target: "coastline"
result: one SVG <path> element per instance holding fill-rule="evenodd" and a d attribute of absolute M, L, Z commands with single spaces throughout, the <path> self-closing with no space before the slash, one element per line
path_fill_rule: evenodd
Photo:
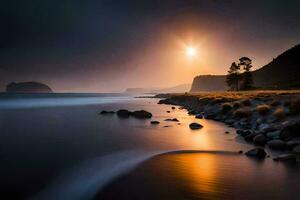
<path fill-rule="evenodd" d="M 194 116 L 199 119 L 203 118 L 218 121 L 224 123 L 228 126 L 236 129 L 236 134 L 242 137 L 246 142 L 254 144 L 256 147 L 263 148 L 267 147 L 272 150 L 280 152 L 278 157 L 272 158 L 275 160 L 286 161 L 295 160 L 300 154 L 300 109 L 300 91 L 260 91 L 238 92 L 215 92 L 175 94 L 161 94 L 154 96 L 157 98 L 162 98 L 158 103 L 160 104 L 175 105 L 187 110 L 189 114 Z"/>

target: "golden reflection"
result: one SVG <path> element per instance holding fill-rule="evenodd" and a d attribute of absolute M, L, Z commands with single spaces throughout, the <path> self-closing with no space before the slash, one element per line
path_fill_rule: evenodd
<path fill-rule="evenodd" d="M 177 165 L 174 169 L 174 172 L 179 179 L 183 179 L 187 183 L 186 187 L 190 187 L 191 191 L 193 191 L 194 195 L 198 196 L 205 195 L 209 199 L 213 199 L 221 197 L 225 193 L 225 189 L 222 185 L 220 177 L 218 175 L 216 165 L 221 164 L 217 162 L 217 157 L 211 154 L 207 153 L 183 153 L 181 154 L 172 155 L 172 159 L 176 160 Z"/>

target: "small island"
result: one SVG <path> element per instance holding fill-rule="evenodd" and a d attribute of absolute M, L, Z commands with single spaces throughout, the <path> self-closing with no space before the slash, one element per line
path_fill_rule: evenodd
<path fill-rule="evenodd" d="M 6 86 L 6 92 L 11 93 L 53 93 L 53 90 L 47 85 L 42 83 L 36 82 L 21 82 L 17 83 L 13 82 Z"/>

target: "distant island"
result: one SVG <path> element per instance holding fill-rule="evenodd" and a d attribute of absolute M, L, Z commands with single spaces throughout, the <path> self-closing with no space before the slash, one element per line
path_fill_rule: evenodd
<path fill-rule="evenodd" d="M 13 93 L 51 93 L 54 91 L 47 85 L 42 83 L 36 82 L 21 82 L 17 83 L 13 82 L 6 86 L 6 92 Z"/>
<path fill-rule="evenodd" d="M 273 60 L 268 64 L 264 66 L 259 69 L 252 72 L 253 76 L 254 86 L 257 89 L 300 89 L 300 81 L 299 77 L 300 71 L 300 43 L 294 47 L 286 51 Z M 225 91 L 229 89 L 226 83 L 226 75 L 201 75 L 194 78 L 190 92 L 213 91 Z"/>

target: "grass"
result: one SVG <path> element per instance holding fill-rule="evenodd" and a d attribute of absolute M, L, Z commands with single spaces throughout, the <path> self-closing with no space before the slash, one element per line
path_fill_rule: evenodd
<path fill-rule="evenodd" d="M 246 118 L 251 116 L 252 114 L 251 108 L 249 107 L 244 107 L 237 109 L 234 113 L 234 117 L 239 118 Z"/>
<path fill-rule="evenodd" d="M 285 112 L 284 108 L 280 107 L 281 108 L 277 108 L 274 112 L 273 114 L 276 119 L 280 120 L 284 119 L 286 115 Z"/>
<path fill-rule="evenodd" d="M 261 104 L 263 105 L 259 105 L 256 107 L 256 111 L 257 111 L 259 115 L 264 116 L 268 115 L 271 109 L 269 105 L 265 104 Z"/>

